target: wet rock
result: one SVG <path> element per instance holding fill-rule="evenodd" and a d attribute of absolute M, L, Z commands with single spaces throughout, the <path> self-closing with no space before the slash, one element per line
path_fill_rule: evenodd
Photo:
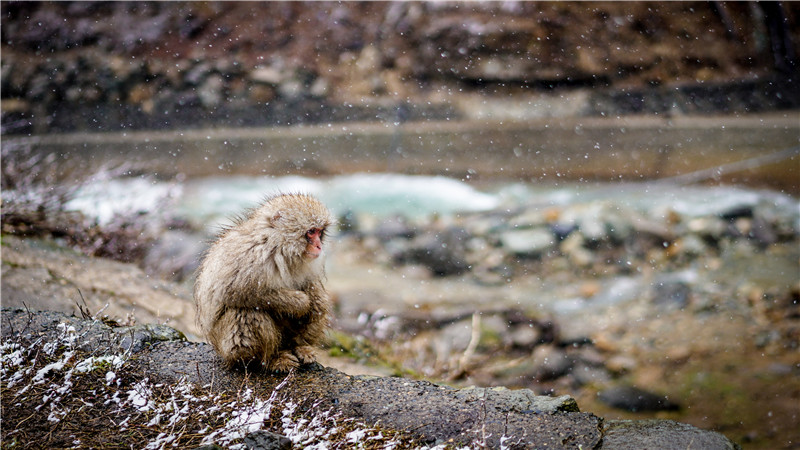
<path fill-rule="evenodd" d="M 655 420 L 610 420 L 604 422 L 604 435 L 602 448 L 625 450 L 636 450 L 644 448 L 656 448 L 668 450 L 695 448 L 713 450 L 733 450 L 742 448 L 720 433 L 702 430 L 693 426 L 669 420 Z"/>
<path fill-rule="evenodd" d="M 590 384 L 604 384 L 610 382 L 612 378 L 610 373 L 602 367 L 587 363 L 583 361 L 577 361 L 571 369 L 570 371 L 570 375 L 575 382 L 580 386 Z"/>
<path fill-rule="evenodd" d="M 144 259 L 143 265 L 146 272 L 167 279 L 182 281 L 191 277 L 199 265 L 199 259 L 207 245 L 206 240 L 199 235 L 178 230 L 169 230 L 160 235 L 157 241 L 152 245 Z"/>
<path fill-rule="evenodd" d="M 570 356 L 561 349 L 552 345 L 542 345 L 535 348 L 532 354 L 532 359 L 531 363 L 535 379 L 541 381 L 555 379 L 567 373 L 572 367 L 574 362 Z"/>
<path fill-rule="evenodd" d="M 612 372 L 616 374 L 622 374 L 630 372 L 635 369 L 638 365 L 635 359 L 630 356 L 626 355 L 616 355 L 607 359 L 605 363 L 606 368 Z"/>
<path fill-rule="evenodd" d="M 179 331 L 166 325 L 144 324 L 131 327 L 122 327 L 114 330 L 117 335 L 120 336 L 119 345 L 124 351 L 140 352 L 147 346 L 157 342 L 168 341 L 185 341 L 186 337 Z"/>
<path fill-rule="evenodd" d="M 209 389 L 236 391 L 245 388 L 267 398 L 281 381 L 288 383 L 282 392 L 286 392 L 290 401 L 297 402 L 301 408 L 321 407 L 332 410 L 344 420 L 354 419 L 407 433 L 411 437 L 427 444 L 446 443 L 469 445 L 479 433 L 485 433 L 487 447 L 498 448 L 503 434 L 515 437 L 517 448 L 572 448 L 576 445 L 594 449 L 601 441 L 601 419 L 591 414 L 579 412 L 575 401 L 568 396 L 556 397 L 538 397 L 530 391 L 510 391 L 506 389 L 471 389 L 461 390 L 428 382 L 389 377 L 352 376 L 315 364 L 306 366 L 289 376 L 226 370 L 210 345 L 180 341 L 165 341 L 142 349 L 134 360 L 152 381 L 164 383 L 176 383 L 182 380 L 200 385 L 210 384 Z M 56 325 L 65 322 L 74 327 L 81 340 L 106 350 L 114 344 L 108 326 L 52 313 L 35 313 L 32 317 L 24 311 L 3 309 L 3 338 L 9 338 L 14 330 L 23 330 L 14 338 L 28 340 L 56 337 L 60 331 Z M 262 437 L 254 436 L 256 445 Z"/>
<path fill-rule="evenodd" d="M 394 216 L 382 220 L 378 223 L 373 232 L 373 233 L 380 241 L 387 241 L 394 238 L 411 239 L 415 236 L 417 232 L 414 227 L 411 226 L 406 218 L 402 216 Z"/>
<path fill-rule="evenodd" d="M 779 240 L 776 232 L 771 224 L 763 218 L 756 216 L 752 221 L 750 229 L 748 234 L 754 238 L 757 242 L 763 246 L 767 246 L 773 244 Z"/>
<path fill-rule="evenodd" d="M 435 346 L 438 348 L 446 348 L 441 353 L 444 355 L 449 355 L 455 353 L 461 353 L 466 349 L 470 342 L 472 335 L 472 320 L 466 319 L 445 326 L 441 331 L 437 339 L 442 342 Z"/>
<path fill-rule="evenodd" d="M 206 78 L 198 89 L 197 93 L 201 103 L 206 109 L 212 109 L 220 105 L 224 98 L 224 91 L 225 82 L 221 75 L 217 74 L 213 74 Z"/>
<path fill-rule="evenodd" d="M 708 216 L 704 217 L 700 217 L 689 220 L 687 224 L 688 231 L 696 234 L 704 238 L 708 238 L 716 241 L 722 238 L 727 230 L 727 226 L 725 222 L 715 217 Z"/>
<path fill-rule="evenodd" d="M 513 347 L 522 348 L 532 348 L 539 342 L 542 337 L 542 333 L 539 328 L 528 324 L 523 324 L 512 327 L 508 335 L 508 339 Z"/>
<path fill-rule="evenodd" d="M 434 275 L 441 276 L 455 275 L 463 273 L 469 270 L 470 266 L 465 257 L 465 248 L 466 241 L 469 236 L 465 230 L 460 228 L 452 228 L 436 232 L 428 232 L 415 238 L 405 250 L 395 256 L 395 261 L 399 263 L 406 263 L 419 264 L 429 269 Z"/>
<path fill-rule="evenodd" d="M 167 320 L 188 335 L 197 335 L 194 319 L 194 305 L 189 291 L 184 287 L 154 279 L 136 266 L 102 258 L 86 257 L 49 241 L 23 240 L 13 236 L 3 236 L 3 271 L 2 306 L 34 306 L 44 309 L 79 313 L 77 304 L 83 307 L 93 314 L 100 312 L 121 323 L 128 323 L 132 317 L 142 322 L 163 323 Z"/>
<path fill-rule="evenodd" d="M 571 263 L 579 267 L 585 267 L 590 265 L 594 262 L 595 258 L 594 254 L 583 245 L 585 241 L 581 233 L 572 233 L 562 241 L 560 248 L 561 252 L 565 254 Z"/>
<path fill-rule="evenodd" d="M 271 432 L 262 430 L 245 436 L 244 441 L 245 448 L 249 450 L 288 450 L 292 448 L 292 443 L 290 439 L 285 436 Z"/>
<path fill-rule="evenodd" d="M 531 229 L 524 229 L 507 231 L 501 234 L 499 238 L 503 249 L 512 254 L 523 256 L 537 256 L 542 254 L 555 247 L 555 237 L 548 229 L 533 228 Z"/>
<path fill-rule="evenodd" d="M 689 257 L 706 254 L 704 253 L 708 251 L 708 246 L 705 241 L 695 234 L 688 234 L 676 240 L 672 249 L 671 250 L 676 254 Z"/>
<path fill-rule="evenodd" d="M 691 287 L 682 281 L 663 281 L 655 284 L 654 291 L 652 299 L 652 303 L 658 306 L 670 308 L 684 308 L 689 305 L 691 293 Z"/>
<path fill-rule="evenodd" d="M 279 85 L 286 77 L 282 71 L 274 67 L 265 67 L 261 66 L 253 69 L 249 74 L 249 78 L 252 82 L 275 86 Z"/>
<path fill-rule="evenodd" d="M 527 411 L 541 413 L 574 412 L 580 412 L 577 402 L 571 396 L 565 395 L 556 397 L 542 396 L 537 395 L 532 391 L 528 389 L 519 389 L 513 390 L 503 387 L 484 388 L 474 387 L 469 387 L 457 390 L 456 397 L 467 402 L 472 402 L 489 399 L 500 400 L 511 410 L 522 412 Z"/>
<path fill-rule="evenodd" d="M 617 386 L 601 391 L 598 395 L 598 399 L 602 402 L 612 407 L 633 412 L 675 410 L 679 409 L 679 405 L 671 401 L 664 396 L 659 395 L 631 386 Z"/>
<path fill-rule="evenodd" d="M 212 70 L 211 64 L 206 62 L 203 62 L 196 64 L 184 75 L 183 80 L 185 83 L 191 86 L 200 86 L 203 81 L 209 76 Z"/>

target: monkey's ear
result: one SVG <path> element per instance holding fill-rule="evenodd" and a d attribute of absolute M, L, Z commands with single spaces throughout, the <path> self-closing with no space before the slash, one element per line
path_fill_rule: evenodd
<path fill-rule="evenodd" d="M 280 220 L 282 216 L 280 211 L 276 212 L 271 216 L 267 218 L 270 225 L 273 225 Z"/>

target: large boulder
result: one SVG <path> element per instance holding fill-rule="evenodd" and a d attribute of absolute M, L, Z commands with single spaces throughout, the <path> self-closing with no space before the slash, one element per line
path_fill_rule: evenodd
<path fill-rule="evenodd" d="M 614 421 L 604 425 L 602 419 L 590 413 L 580 412 L 575 401 L 569 396 L 553 397 L 537 396 L 528 390 L 510 390 L 503 388 L 473 388 L 457 389 L 428 382 L 391 377 L 353 376 L 316 364 L 305 367 L 289 376 L 225 369 L 210 345 L 186 341 L 179 332 L 166 332 L 164 326 L 111 327 L 98 320 L 77 318 L 60 313 L 4 308 L 2 312 L 4 355 L 7 348 L 61 341 L 68 330 L 71 348 L 94 354 L 101 352 L 124 352 L 150 383 L 170 385 L 196 385 L 217 393 L 251 391 L 258 398 L 271 398 L 280 389 L 286 401 L 302 409 L 318 408 L 334 411 L 338 418 L 377 425 L 410 436 L 414 441 L 430 445 L 440 444 L 471 445 L 477 442 L 489 448 L 500 448 L 501 444 L 519 448 L 642 448 L 652 446 L 660 448 L 685 448 L 688 442 L 700 443 L 704 449 L 728 449 L 737 447 L 722 435 L 671 421 Z M 246 439 L 261 439 L 263 430 L 251 429 Z M 57 366 L 40 372 L 45 377 L 56 372 Z M 25 426 L 21 423 L 11 423 L 12 428 Z M 279 435 L 271 440 L 281 442 Z M 4 370 L 3 377 L 12 375 Z"/>

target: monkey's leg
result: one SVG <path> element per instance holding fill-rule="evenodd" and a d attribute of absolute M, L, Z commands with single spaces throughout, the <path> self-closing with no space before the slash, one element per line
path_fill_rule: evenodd
<path fill-rule="evenodd" d="M 268 370 L 274 372 L 287 372 L 299 366 L 298 358 L 291 352 L 286 350 L 281 350 L 266 366 Z"/>
<path fill-rule="evenodd" d="M 208 335 L 209 340 L 219 352 L 229 367 L 239 363 L 247 363 L 256 359 L 266 363 L 275 358 L 281 343 L 281 336 L 280 331 L 269 314 L 262 311 L 245 308 L 230 308 L 225 311 L 220 318 L 216 321 Z"/>
<path fill-rule="evenodd" d="M 311 299 L 311 311 L 308 317 L 306 318 L 307 322 L 298 330 L 293 339 L 295 347 L 293 351 L 300 363 L 305 364 L 311 363 L 315 361 L 315 348 L 319 347 L 324 339 L 326 331 L 329 326 L 330 303 L 330 298 L 320 284 L 313 285 L 306 291 Z"/>

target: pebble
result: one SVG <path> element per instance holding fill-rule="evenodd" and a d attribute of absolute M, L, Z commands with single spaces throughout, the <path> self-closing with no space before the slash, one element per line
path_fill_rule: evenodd
<path fill-rule="evenodd" d="M 680 408 L 678 404 L 674 403 L 664 396 L 652 393 L 636 387 L 623 385 L 609 388 L 598 393 L 598 399 L 602 402 L 612 407 L 632 412 L 653 411 L 661 411 L 676 410 Z"/>

